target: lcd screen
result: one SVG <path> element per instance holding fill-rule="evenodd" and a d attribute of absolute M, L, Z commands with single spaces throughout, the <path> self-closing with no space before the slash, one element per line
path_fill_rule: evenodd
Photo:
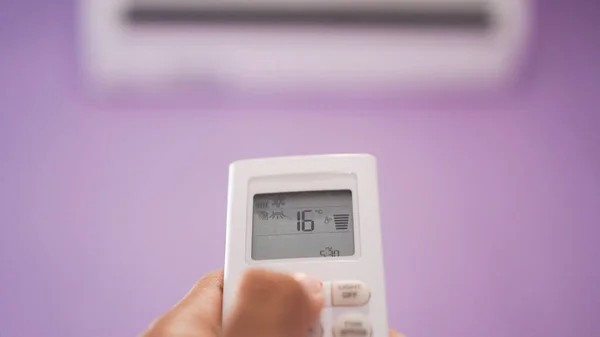
<path fill-rule="evenodd" d="M 258 194 L 254 196 L 253 205 L 252 256 L 253 260 L 285 259 L 294 258 L 323 258 L 354 255 L 355 248 L 354 241 L 354 225 L 352 192 L 347 190 L 292 192 L 268 194 Z"/>

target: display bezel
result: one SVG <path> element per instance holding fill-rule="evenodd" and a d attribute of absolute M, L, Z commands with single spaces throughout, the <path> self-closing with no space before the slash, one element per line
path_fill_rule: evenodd
<path fill-rule="evenodd" d="M 248 182 L 247 199 L 248 200 L 246 220 L 246 262 L 251 265 L 281 263 L 292 260 L 296 262 L 323 262 L 357 260 L 361 255 L 360 232 L 359 202 L 357 180 L 356 174 L 350 173 L 341 173 L 321 173 L 299 174 L 283 175 L 253 178 Z M 318 191 L 338 191 L 341 190 L 347 190 L 351 192 L 352 202 L 353 229 L 354 239 L 354 254 L 350 256 L 328 257 L 311 257 L 274 259 L 254 260 L 252 254 L 253 235 L 254 196 L 264 194 L 305 192 Z"/>

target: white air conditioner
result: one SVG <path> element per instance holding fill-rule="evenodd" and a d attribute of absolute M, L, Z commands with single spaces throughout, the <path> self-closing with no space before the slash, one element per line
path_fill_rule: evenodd
<path fill-rule="evenodd" d="M 345 87 L 372 85 L 443 85 L 452 86 L 463 83 L 489 84 L 501 81 L 514 74 L 526 46 L 529 24 L 529 0 L 223 0 L 83 0 L 83 13 L 84 63 L 87 73 L 93 82 L 102 86 L 160 84 L 175 82 L 214 82 L 220 85 L 281 88 L 290 86 Z"/>

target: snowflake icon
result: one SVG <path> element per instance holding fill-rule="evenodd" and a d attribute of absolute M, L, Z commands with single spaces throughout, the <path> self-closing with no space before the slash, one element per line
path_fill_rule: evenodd
<path fill-rule="evenodd" d="M 280 208 L 286 204 L 285 200 L 281 198 L 279 198 L 272 201 L 272 206 L 278 208 Z"/>

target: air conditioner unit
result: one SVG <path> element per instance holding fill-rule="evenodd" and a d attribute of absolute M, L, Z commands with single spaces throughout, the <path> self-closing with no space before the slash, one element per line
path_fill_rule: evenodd
<path fill-rule="evenodd" d="M 519 64 L 527 41 L 529 22 L 529 2 L 525 0 L 208 0 L 83 0 L 83 13 L 84 63 L 86 71 L 93 82 L 102 86 L 161 84 L 173 82 L 205 82 L 244 87 L 346 87 L 370 85 L 406 85 L 411 86 L 497 83 L 513 75 Z"/>

